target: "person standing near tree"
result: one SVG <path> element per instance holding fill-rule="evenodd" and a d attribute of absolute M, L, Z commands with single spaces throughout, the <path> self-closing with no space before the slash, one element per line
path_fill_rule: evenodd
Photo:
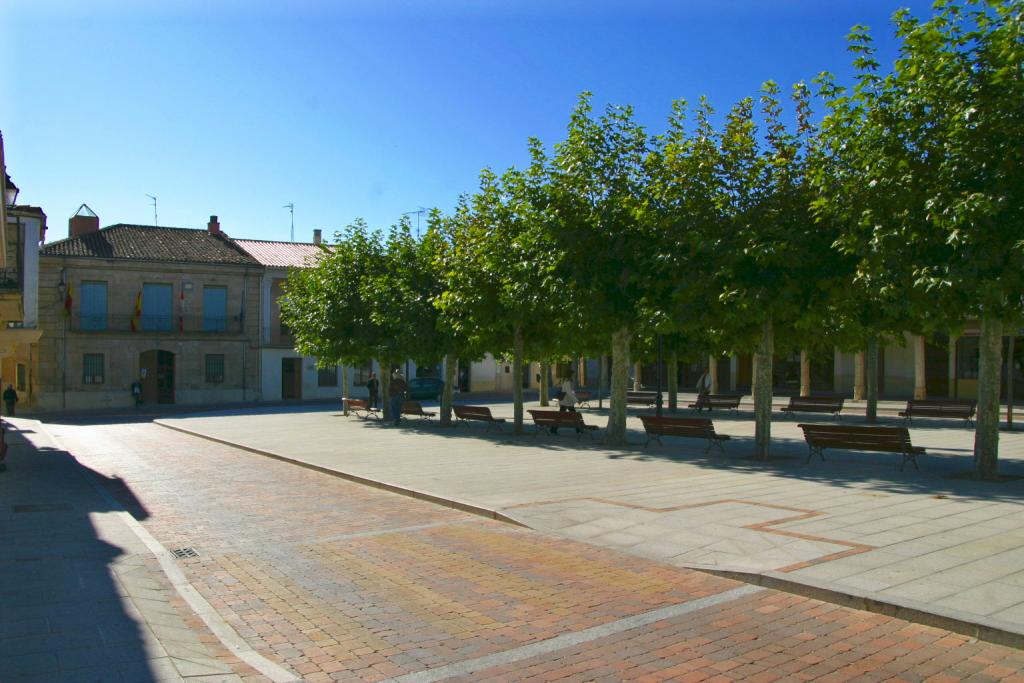
<path fill-rule="evenodd" d="M 402 406 L 408 386 L 400 370 L 396 368 L 393 371 L 389 387 L 389 394 L 391 411 L 395 426 L 400 424 Z"/>
<path fill-rule="evenodd" d="M 380 384 L 375 372 L 371 372 L 369 379 L 366 385 L 369 393 L 368 400 L 369 406 L 376 409 L 379 395 L 379 388 Z"/>
<path fill-rule="evenodd" d="M 577 412 L 575 406 L 579 402 L 574 390 L 572 375 L 572 371 L 568 370 L 562 381 L 558 394 L 559 412 Z M 557 427 L 554 427 L 550 430 L 552 434 L 557 434 Z M 581 429 L 577 428 L 577 433 L 581 432 Z"/>
<path fill-rule="evenodd" d="M 15 416 L 15 406 L 18 401 L 18 396 L 12 384 L 9 384 L 2 397 L 6 407 L 6 412 L 8 416 Z"/>

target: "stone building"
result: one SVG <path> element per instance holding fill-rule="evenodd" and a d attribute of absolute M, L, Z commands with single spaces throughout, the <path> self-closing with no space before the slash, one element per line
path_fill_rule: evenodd
<path fill-rule="evenodd" d="M 44 246 L 40 252 L 40 325 L 45 331 L 39 345 L 39 408 L 45 410 L 107 408 L 133 406 L 132 383 L 140 383 L 142 402 L 172 405 L 260 400 L 259 327 L 261 265 L 221 232 L 217 217 L 212 215 L 206 230 L 119 224 L 100 229 L 98 217 L 84 205 L 69 221 L 70 237 Z"/>

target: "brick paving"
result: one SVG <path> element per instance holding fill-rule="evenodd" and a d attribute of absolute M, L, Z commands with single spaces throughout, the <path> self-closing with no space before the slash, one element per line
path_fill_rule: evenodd
<path fill-rule="evenodd" d="M 111 478 L 110 490 L 167 549 L 193 548 L 198 556 L 180 562 L 191 584 L 254 650 L 309 681 L 437 680 L 432 672 L 454 680 L 528 681 L 785 680 L 924 680 L 933 675 L 952 680 L 1015 680 L 1024 663 L 1021 652 L 898 620 L 760 588 L 731 598 L 743 584 L 572 540 L 546 535 L 350 483 L 331 476 L 145 424 L 99 426 L 47 425 L 47 429 L 85 465 Z M 633 627 L 633 620 L 718 597 L 722 603 Z M 577 635 L 584 640 L 540 654 L 531 649 Z"/>

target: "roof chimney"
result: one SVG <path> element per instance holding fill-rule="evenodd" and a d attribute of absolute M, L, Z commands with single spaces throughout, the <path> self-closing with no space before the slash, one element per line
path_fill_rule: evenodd
<path fill-rule="evenodd" d="M 313 243 L 316 245 L 320 245 L 322 242 L 322 233 L 321 229 L 314 229 L 313 234 Z"/>
<path fill-rule="evenodd" d="M 220 226 L 217 215 L 211 215 L 209 220 L 208 227 L 208 232 L 215 234 L 220 234 Z"/>
<path fill-rule="evenodd" d="M 87 234 L 98 232 L 99 228 L 99 220 L 97 215 L 84 202 L 69 220 L 69 237 L 73 238 Z"/>

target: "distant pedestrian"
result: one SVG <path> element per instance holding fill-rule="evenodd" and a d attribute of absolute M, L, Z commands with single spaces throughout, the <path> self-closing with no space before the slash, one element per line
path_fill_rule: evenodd
<path fill-rule="evenodd" d="M 570 369 L 563 379 L 558 394 L 559 408 L 559 412 L 577 412 L 575 407 L 579 401 L 574 389 L 572 376 L 572 372 Z M 550 430 L 552 434 L 557 434 L 558 427 L 554 427 Z M 577 433 L 581 433 L 581 428 L 576 428 Z"/>
<path fill-rule="evenodd" d="M 140 381 L 136 381 L 131 384 L 131 393 L 136 407 L 141 406 L 142 402 L 142 386 Z"/>
<path fill-rule="evenodd" d="M 695 388 L 698 394 L 696 403 L 698 412 L 702 411 L 705 406 L 710 413 L 711 408 L 707 398 L 710 393 L 712 384 L 710 370 L 705 370 L 699 377 Z"/>
<path fill-rule="evenodd" d="M 368 401 L 371 408 L 376 408 L 378 403 L 380 382 L 375 373 L 371 371 L 369 379 L 366 385 L 369 394 Z"/>
<path fill-rule="evenodd" d="M 400 370 L 396 368 L 393 371 L 389 387 L 389 394 L 392 417 L 396 426 L 400 424 L 402 405 L 404 401 L 408 386 Z"/>
<path fill-rule="evenodd" d="M 6 414 L 9 416 L 15 416 L 15 406 L 19 399 L 17 393 L 12 384 L 9 384 L 2 397 L 6 407 Z"/>

